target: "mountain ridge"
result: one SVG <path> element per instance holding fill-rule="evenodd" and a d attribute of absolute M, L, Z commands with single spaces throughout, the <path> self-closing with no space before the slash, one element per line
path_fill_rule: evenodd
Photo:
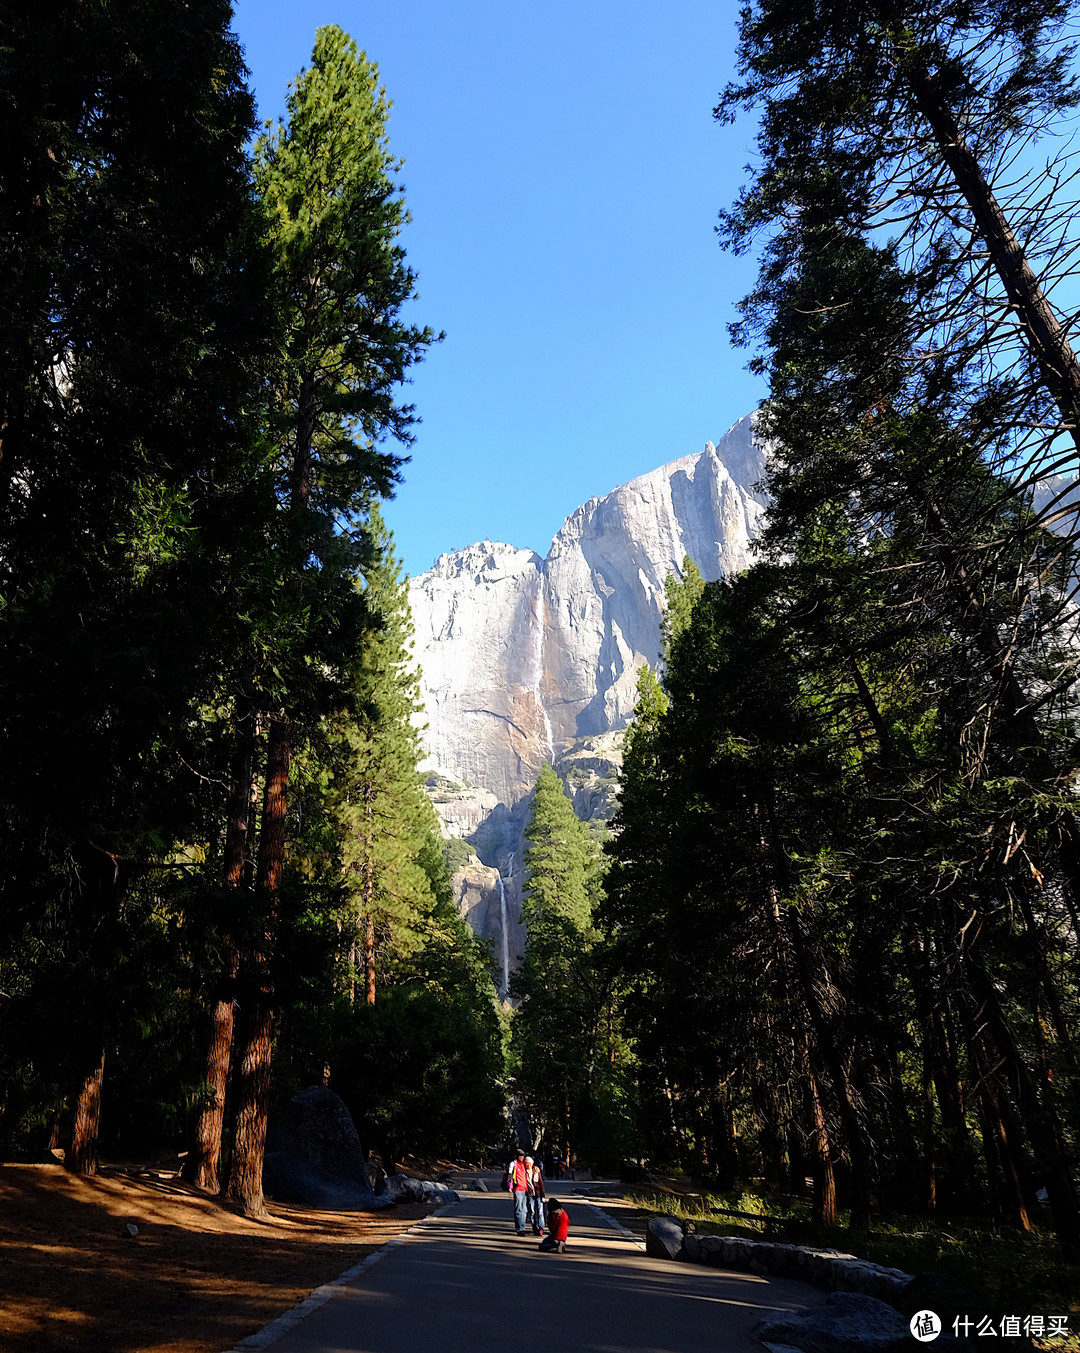
<path fill-rule="evenodd" d="M 765 468 L 752 414 L 733 425 L 723 437 L 580 505 L 566 517 L 546 556 L 505 542 L 486 540 L 444 553 L 409 585 L 426 723 L 422 733 L 429 793 L 448 835 L 462 837 L 475 847 L 478 857 L 454 876 L 461 911 L 501 958 L 496 975 L 503 992 L 524 943 L 520 915 L 524 826 L 533 785 L 543 763 L 552 762 L 563 777 L 580 817 L 606 820 L 613 810 L 624 730 L 636 701 L 638 669 L 658 659 L 665 579 L 690 555 L 708 580 L 745 569 L 766 503 L 757 486 Z"/>

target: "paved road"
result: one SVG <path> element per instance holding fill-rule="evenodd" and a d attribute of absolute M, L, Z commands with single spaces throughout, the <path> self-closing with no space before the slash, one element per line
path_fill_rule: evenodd
<path fill-rule="evenodd" d="M 570 1216 L 572 1250 L 565 1255 L 539 1253 L 535 1237 L 519 1238 L 513 1233 L 510 1204 L 502 1194 L 469 1194 L 443 1214 L 422 1225 L 413 1236 L 270 1345 L 271 1353 L 699 1353 L 761 1353 L 748 1332 L 766 1312 L 820 1304 L 824 1296 L 805 1284 L 655 1260 L 608 1225 L 586 1201 L 574 1198 L 565 1187 L 560 1190 Z"/>

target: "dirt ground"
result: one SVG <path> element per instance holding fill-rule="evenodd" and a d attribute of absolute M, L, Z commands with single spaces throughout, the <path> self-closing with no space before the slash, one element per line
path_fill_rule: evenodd
<path fill-rule="evenodd" d="M 0 1350 L 13 1353 L 222 1353 L 432 1211 L 423 1204 L 402 1205 L 372 1214 L 315 1211 L 270 1202 L 266 1218 L 252 1221 L 229 1212 L 166 1172 L 135 1174 L 107 1166 L 94 1178 L 73 1177 L 59 1164 L 0 1166 Z M 124 1233 L 128 1221 L 139 1227 L 134 1240 Z"/>

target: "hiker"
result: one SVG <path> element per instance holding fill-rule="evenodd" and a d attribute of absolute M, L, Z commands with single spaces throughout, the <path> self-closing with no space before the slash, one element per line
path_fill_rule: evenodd
<path fill-rule="evenodd" d="M 529 1177 L 524 1150 L 519 1148 L 514 1159 L 508 1167 L 505 1177 L 507 1190 L 511 1197 L 514 1208 L 515 1229 L 519 1236 L 527 1233 L 529 1207 L 528 1194 Z"/>
<path fill-rule="evenodd" d="M 526 1165 L 528 1173 L 528 1216 L 534 1234 L 543 1236 L 545 1219 L 544 1212 L 544 1201 L 546 1193 L 542 1171 L 539 1162 L 526 1155 Z"/>
<path fill-rule="evenodd" d="M 539 1251 L 565 1253 L 569 1224 L 567 1212 L 559 1200 L 552 1197 L 549 1201 L 549 1232 L 540 1243 L 538 1247 Z"/>

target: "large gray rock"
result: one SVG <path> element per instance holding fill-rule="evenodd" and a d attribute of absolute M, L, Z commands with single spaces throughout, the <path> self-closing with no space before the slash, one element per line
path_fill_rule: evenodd
<path fill-rule="evenodd" d="M 683 1234 L 681 1226 L 669 1218 L 655 1217 L 648 1222 L 646 1237 L 646 1252 L 650 1257 L 673 1260 L 682 1257 L 683 1245 Z"/>
<path fill-rule="evenodd" d="M 274 1151 L 265 1153 L 263 1171 L 263 1190 L 273 1200 L 322 1209 L 361 1210 L 378 1210 L 392 1205 L 394 1199 L 388 1194 L 376 1196 L 369 1185 L 328 1172 L 307 1158 L 288 1151 Z"/>
<path fill-rule="evenodd" d="M 769 1345 L 789 1346 L 807 1353 L 899 1353 L 903 1350 L 909 1353 L 914 1343 L 905 1318 L 892 1307 L 870 1296 L 851 1292 L 833 1292 L 823 1306 L 803 1316 L 785 1312 L 767 1318 L 758 1324 L 753 1333 L 758 1340 Z"/>
<path fill-rule="evenodd" d="M 268 1152 L 291 1154 L 305 1159 L 327 1173 L 360 1184 L 373 1196 L 366 1161 L 357 1132 L 344 1102 L 326 1086 L 311 1086 L 300 1092 L 270 1124 L 266 1144 Z"/>

